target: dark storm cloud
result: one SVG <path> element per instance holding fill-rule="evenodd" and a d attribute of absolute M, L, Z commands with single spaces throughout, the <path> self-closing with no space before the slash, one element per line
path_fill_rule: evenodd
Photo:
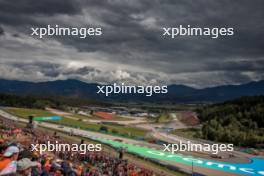
<path fill-rule="evenodd" d="M 4 35 L 4 30 L 0 25 L 0 36 L 3 35 Z"/>
<path fill-rule="evenodd" d="M 97 71 L 99 71 L 92 67 L 84 66 L 86 67 L 82 67 L 74 71 L 75 74 L 88 74 L 88 73 Z"/>
<path fill-rule="evenodd" d="M 209 69 L 213 71 L 214 70 L 231 71 L 229 72 L 240 71 L 264 71 L 264 59 L 262 60 L 256 60 L 253 62 L 249 60 L 240 60 L 236 61 L 216 62 L 211 62 L 207 64 L 207 68 L 209 71 Z"/>
<path fill-rule="evenodd" d="M 29 63 L 13 62 L 12 64 L 12 62 L 8 65 L 12 68 L 18 68 L 22 71 L 28 71 L 32 73 L 30 74 L 36 74 L 34 73 L 38 72 L 44 75 L 42 76 L 53 77 L 58 77 L 60 73 L 60 69 L 59 71 L 60 66 L 59 64 L 47 62 L 35 62 Z"/>
<path fill-rule="evenodd" d="M 26 14 L 30 15 L 35 14 L 52 15 L 60 13 L 65 14 L 72 14 L 79 13 L 80 5 L 71 0 L 62 0 L 64 1 L 56 0 L 46 0 L 42 1 L 28 0 L 18 0 L 20 1 L 12 0 L 0 0 L 0 12 L 13 15 L 11 14 L 17 14 L 22 15 Z"/>
<path fill-rule="evenodd" d="M 62 44 L 56 54 L 57 61 L 49 61 L 51 65 L 42 64 L 38 61 L 31 66 L 27 65 L 25 69 L 36 71 L 36 67 L 41 70 L 40 74 L 49 77 L 86 75 L 88 80 L 92 76 L 94 80 L 108 80 L 100 73 L 110 73 L 106 75 L 122 80 L 143 75 L 139 80 L 147 82 L 151 80 L 159 82 L 175 83 L 179 82 L 187 84 L 198 85 L 197 76 L 203 84 L 212 85 L 230 83 L 244 82 L 262 78 L 264 73 L 264 32 L 264 1 L 260 0 L 249 1 L 245 0 L 236 1 L 230 0 L 213 1 L 207 0 L 132 0 L 88 0 L 84 1 L 78 0 L 47 0 L 43 1 L 23 0 L 18 1 L 6 0 L 0 0 L 0 23 L 5 31 L 9 30 L 19 38 L 22 34 L 29 35 L 29 26 L 44 26 L 48 24 L 59 24 L 63 26 L 99 26 L 103 28 L 103 36 L 83 39 L 68 37 L 54 39 Z M 214 39 L 207 37 L 180 37 L 173 39 L 166 39 L 162 36 L 162 27 L 175 27 L 188 24 L 195 27 L 234 27 L 235 36 L 227 36 Z M 67 64 L 70 59 L 78 61 L 77 68 L 68 68 Z M 52 46 L 47 53 L 43 54 L 43 59 L 48 54 L 51 58 L 54 53 Z M 70 47 L 74 56 L 69 56 L 62 53 Z M 34 61 L 32 54 L 27 58 L 23 53 L 24 60 Z M 8 60 L 8 54 L 3 54 L 1 60 Z M 218 77 L 217 81 L 212 83 L 211 77 Z M 14 59 L 14 54 L 10 55 L 10 59 Z M 91 53 L 95 55 L 83 56 Z M 95 62 L 97 66 L 91 66 Z M 18 49 L 23 50 L 23 46 Z"/>
<path fill-rule="evenodd" d="M 102 50 L 112 53 L 120 52 L 120 55 L 116 59 L 126 62 L 127 55 L 134 57 L 134 50 L 144 53 L 147 52 L 153 53 L 157 52 L 156 56 L 162 54 L 163 56 L 162 60 L 169 62 L 185 62 L 197 60 L 207 60 L 230 59 L 230 57 L 259 57 L 263 56 L 264 52 L 263 48 L 264 44 L 263 26 L 263 11 L 260 6 L 264 4 L 260 0 L 254 3 L 247 1 L 241 1 L 238 3 L 230 1 L 213 2 L 203 1 L 196 2 L 192 1 L 143 1 L 139 2 L 135 1 L 135 5 L 130 7 L 125 3 L 118 1 L 104 1 L 95 5 L 92 3 L 93 8 L 104 11 L 97 15 L 107 24 L 111 26 L 110 29 L 106 30 L 104 40 L 94 40 L 93 50 Z M 165 26 L 177 26 L 180 24 L 190 24 L 194 26 L 207 27 L 235 27 L 235 36 L 216 39 L 212 39 L 207 37 L 188 37 L 175 40 L 165 40 L 159 36 L 161 32 L 158 27 Z M 151 29 L 145 28 L 140 25 L 141 21 L 149 17 L 155 17 L 158 28 Z M 90 46 L 82 44 L 87 41 L 80 40 L 75 46 L 83 51 Z M 137 57 L 132 60 L 129 58 L 130 64 L 138 64 Z M 160 61 L 161 57 L 154 57 L 151 55 L 152 62 Z M 131 14 L 141 14 L 145 17 L 132 18 Z M 144 59 L 148 60 L 149 55 L 144 55 L 140 62 L 144 63 Z M 122 44 L 122 50 L 120 51 L 120 44 Z"/>

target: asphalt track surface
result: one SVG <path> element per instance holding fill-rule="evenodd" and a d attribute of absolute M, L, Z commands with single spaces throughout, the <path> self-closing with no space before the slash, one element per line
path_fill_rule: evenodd
<path fill-rule="evenodd" d="M 264 160 L 259 158 L 252 158 L 252 162 L 250 163 L 238 164 L 234 164 L 222 162 L 217 162 L 212 160 L 208 160 L 197 158 L 195 158 L 191 156 L 187 156 L 180 154 L 173 154 L 159 150 L 152 149 L 131 144 L 127 144 L 107 139 L 94 138 L 94 139 L 103 143 L 109 144 L 114 147 L 119 148 L 124 148 L 128 151 L 130 152 L 144 157 L 168 161 L 180 163 L 182 164 L 191 166 L 204 168 L 216 170 L 233 173 L 236 174 L 262 176 L 260 175 L 264 175 Z"/>
<path fill-rule="evenodd" d="M 44 127 L 49 128 L 56 130 L 60 130 L 65 132 L 69 132 L 73 131 L 75 135 L 77 135 L 93 139 L 93 140 L 110 145 L 116 148 L 125 148 L 129 152 L 143 157 L 148 158 L 154 159 L 160 161 L 164 161 L 172 165 L 183 166 L 190 166 L 195 168 L 200 171 L 205 169 L 206 173 L 210 173 L 212 171 L 210 175 L 211 176 L 217 175 L 221 176 L 230 175 L 239 175 L 260 176 L 264 176 L 264 159 L 258 158 L 251 158 L 251 163 L 239 163 L 241 164 L 234 163 L 220 162 L 212 160 L 197 158 L 180 154 L 173 154 L 152 148 L 147 147 L 139 145 L 137 145 L 135 141 L 130 139 L 124 141 L 127 142 L 119 142 L 114 140 L 116 137 L 99 133 L 93 132 L 77 129 L 67 127 L 59 128 L 58 125 L 43 122 L 39 125 Z M 13 120 L 23 122 L 28 122 L 28 120 L 19 118 L 0 110 L 0 116 Z"/>

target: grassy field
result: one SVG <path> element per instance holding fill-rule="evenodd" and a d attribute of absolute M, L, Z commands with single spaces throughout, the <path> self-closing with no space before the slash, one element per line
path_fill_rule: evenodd
<path fill-rule="evenodd" d="M 201 130 L 199 129 L 193 128 L 189 128 L 187 129 L 178 129 L 173 131 L 172 134 L 173 134 L 184 137 L 193 139 L 196 138 L 200 138 L 201 132 Z"/>
<path fill-rule="evenodd" d="M 22 118 L 28 118 L 28 116 L 32 115 L 36 117 L 44 117 L 48 116 L 52 116 L 56 115 L 50 112 L 45 110 L 35 109 L 19 108 L 5 108 L 5 112 L 6 111 L 11 114 L 18 116 Z"/>
<path fill-rule="evenodd" d="M 86 122 L 85 122 L 81 120 L 86 119 L 86 116 L 78 115 L 76 115 L 76 120 L 70 118 L 64 117 L 60 120 L 56 121 L 48 121 L 51 123 L 55 123 L 55 124 L 68 126 L 76 128 L 80 128 L 82 129 L 96 131 L 105 132 L 113 134 L 120 135 L 125 137 L 140 138 L 144 137 L 146 135 L 147 131 L 142 129 L 137 128 L 128 126 L 124 126 L 112 124 L 101 124 Z M 35 109 L 17 108 L 6 108 L 5 111 L 9 112 L 9 113 L 22 118 L 28 118 L 29 115 L 40 116 L 51 116 L 55 115 L 48 111 L 44 110 Z M 108 129 L 103 131 L 101 131 L 102 127 Z"/>
<path fill-rule="evenodd" d="M 99 130 L 103 127 L 105 127 L 107 128 L 107 132 L 110 133 L 131 137 L 143 137 L 146 135 L 147 131 L 145 130 L 133 127 L 116 125 L 112 124 L 111 125 L 107 124 L 101 124 L 85 122 L 79 120 L 75 120 L 67 118 L 64 118 L 61 120 L 53 122 L 54 123 L 60 124 L 62 125 L 69 126 L 77 128 L 86 129 L 84 130 L 101 131 Z"/>
<path fill-rule="evenodd" d="M 105 120 L 102 118 L 98 117 L 94 115 L 87 116 L 78 114 L 73 114 L 69 117 L 71 117 L 79 119 L 94 120 Z M 114 121 L 123 121 L 134 120 L 132 119 L 126 118 L 119 116 L 115 116 L 111 119 L 109 120 Z M 106 119 L 105 121 L 107 121 Z"/>
<path fill-rule="evenodd" d="M 163 123 L 171 121 L 173 118 L 167 113 L 163 113 L 158 117 L 157 118 L 155 121 L 157 123 Z"/>

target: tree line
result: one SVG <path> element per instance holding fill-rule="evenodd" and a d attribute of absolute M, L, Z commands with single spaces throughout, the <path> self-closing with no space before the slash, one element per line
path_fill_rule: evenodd
<path fill-rule="evenodd" d="M 254 96 L 250 97 L 242 97 L 238 99 L 218 104 L 205 106 L 197 109 L 198 116 L 203 123 L 202 132 L 202 137 L 206 139 L 221 142 L 233 143 L 238 146 L 255 147 L 263 147 L 264 141 L 264 96 Z"/>
<path fill-rule="evenodd" d="M 71 106 L 76 107 L 88 105 L 92 104 L 94 105 L 98 105 L 107 106 L 108 104 L 96 101 L 93 101 L 85 99 L 69 98 L 58 96 L 40 97 L 42 96 L 23 96 L 11 94 L 0 94 L 0 106 L 16 107 L 25 108 L 45 109 L 45 107 L 49 107 L 61 109 L 65 109 L 66 106 Z"/>

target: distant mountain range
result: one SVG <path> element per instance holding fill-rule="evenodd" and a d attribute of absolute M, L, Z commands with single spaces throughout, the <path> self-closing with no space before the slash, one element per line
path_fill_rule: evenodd
<path fill-rule="evenodd" d="M 210 88 L 198 89 L 182 85 L 172 85 L 168 86 L 168 93 L 164 94 L 154 95 L 150 97 L 147 97 L 143 95 L 122 94 L 116 94 L 113 96 L 106 97 L 102 94 L 97 94 L 97 84 L 93 83 L 87 83 L 77 80 L 61 80 L 46 82 L 35 83 L 31 82 L 20 81 L 10 80 L 6 80 L 0 79 L 0 93 L 4 93 L 22 95 L 29 95 L 50 96 L 48 95 L 57 96 L 61 96 L 77 98 L 83 98 L 99 100 L 107 100 L 128 102 L 139 101 L 163 102 L 184 103 L 191 103 L 214 102 L 220 102 L 233 99 L 244 96 L 264 95 L 264 81 L 252 82 L 246 84 L 236 85 L 230 85 L 214 87 Z"/>

